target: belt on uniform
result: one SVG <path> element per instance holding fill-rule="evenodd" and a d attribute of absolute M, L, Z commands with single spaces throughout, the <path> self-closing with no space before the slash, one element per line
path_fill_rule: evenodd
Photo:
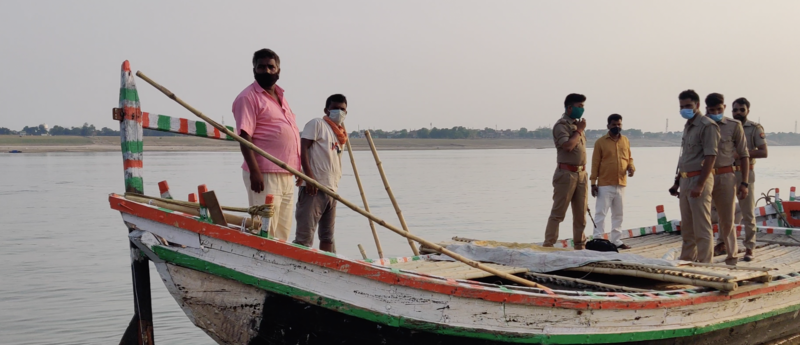
<path fill-rule="evenodd" d="M 694 171 L 690 172 L 681 172 L 680 174 L 681 178 L 688 178 L 698 176 L 701 174 L 701 171 Z"/>
<path fill-rule="evenodd" d="M 729 173 L 732 173 L 739 170 L 738 167 L 730 166 L 726 167 L 725 167 L 714 169 L 714 174 L 717 175 Z"/>
<path fill-rule="evenodd" d="M 576 166 L 567 164 L 559 163 L 558 166 L 559 169 L 567 170 L 573 172 L 578 172 L 585 171 L 585 165 L 581 166 Z"/>

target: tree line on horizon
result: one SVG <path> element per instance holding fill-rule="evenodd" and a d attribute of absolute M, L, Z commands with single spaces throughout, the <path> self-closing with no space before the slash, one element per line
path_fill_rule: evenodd
<path fill-rule="evenodd" d="M 370 130 L 372 137 L 390 139 L 545 139 L 552 139 L 552 129 L 548 127 L 539 127 L 533 130 L 523 127 L 519 129 L 495 129 L 487 127 L 483 129 L 474 129 L 461 126 L 455 126 L 451 128 L 423 128 L 411 130 L 406 129 L 386 131 L 379 129 Z M 74 127 L 69 128 L 56 125 L 52 128 L 47 129 L 44 125 L 34 126 L 25 126 L 21 131 L 16 131 L 0 126 L 0 135 L 24 135 L 39 136 L 43 135 L 60 136 L 120 136 L 120 131 L 105 127 L 99 129 L 85 122 L 82 127 Z M 632 139 L 645 139 L 678 140 L 682 137 L 682 131 L 666 132 L 644 132 L 638 129 L 623 129 L 623 134 Z M 788 132 L 780 132 L 776 133 L 768 133 L 767 137 L 771 140 L 784 143 L 800 144 L 800 134 Z M 586 138 L 595 139 L 607 134 L 607 129 L 586 129 Z M 144 136 L 180 136 L 183 134 L 144 129 Z M 352 138 L 359 138 L 365 136 L 362 131 L 353 131 L 348 135 Z"/>

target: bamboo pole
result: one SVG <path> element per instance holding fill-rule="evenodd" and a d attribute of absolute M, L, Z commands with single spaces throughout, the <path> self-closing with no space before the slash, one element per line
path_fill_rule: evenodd
<path fill-rule="evenodd" d="M 612 275 L 622 275 L 634 277 L 645 278 L 662 281 L 697 286 L 709 287 L 724 291 L 731 291 L 736 290 L 738 284 L 734 282 L 716 282 L 671 275 L 667 274 L 649 273 L 636 270 L 626 269 L 603 268 L 597 267 L 583 266 L 566 269 L 572 271 L 578 271 L 592 273 L 596 273 Z"/>
<path fill-rule="evenodd" d="M 351 146 L 351 143 L 349 139 L 346 142 L 346 147 L 349 155 L 353 170 L 354 174 L 364 206 L 365 212 L 370 212 L 370 210 L 359 175 Z M 369 223 L 373 236 L 376 246 L 379 258 L 383 259 L 384 257 L 381 244 L 379 239 L 378 234 L 373 221 L 370 218 Z M 344 133 L 347 133 L 346 128 Z"/>
<path fill-rule="evenodd" d="M 128 192 L 124 196 L 130 196 L 149 199 L 156 200 L 166 203 L 181 206 L 188 207 L 196 209 L 200 207 L 200 204 L 186 201 L 149 196 L 144 194 Z M 220 205 L 221 209 L 226 211 L 230 211 L 244 213 L 249 213 L 249 208 L 240 207 L 224 206 Z"/>
<path fill-rule="evenodd" d="M 560 281 L 576 283 L 599 287 L 604 289 L 619 290 L 629 292 L 652 292 L 653 290 L 634 288 L 618 285 L 608 284 L 582 279 L 578 278 L 574 278 L 563 276 L 554 275 L 532 272 L 526 272 L 525 275 L 537 277 L 543 279 L 549 279 L 555 281 L 561 280 Z"/>
<path fill-rule="evenodd" d="M 394 196 L 385 173 L 382 167 L 382 163 L 380 159 L 370 133 L 368 130 L 365 130 L 365 135 L 368 142 L 373 155 L 381 177 L 386 190 L 396 212 L 403 230 L 410 233 L 401 210 Z M 418 257 L 419 252 L 413 242 L 409 239 L 408 241 L 414 255 Z"/>
<path fill-rule="evenodd" d="M 363 259 L 366 260 L 368 259 L 367 255 L 362 245 L 360 244 L 358 244 L 358 248 L 361 254 Z"/>
<path fill-rule="evenodd" d="M 445 255 L 473 267 L 524 286 L 538 288 L 549 294 L 554 294 L 550 288 L 516 276 L 502 272 L 475 261 L 462 256 L 434 243 L 389 224 L 380 218 L 360 208 L 351 202 L 341 197 L 335 192 L 299 171 L 293 168 L 249 142 L 213 120 L 183 101 L 170 91 L 140 72 L 135 73 L 141 78 L 197 116 L 216 128 L 265 158 L 310 184 L 315 186 L 319 190 L 335 199 L 356 212 L 372 220 L 378 224 L 402 236 L 432 248 L 438 253 Z"/>
<path fill-rule="evenodd" d="M 125 193 L 124 198 L 132 201 L 147 204 L 185 213 L 195 216 L 199 216 L 199 204 L 178 201 L 176 202 L 166 202 L 164 199 L 140 195 L 135 193 Z M 241 225 L 243 220 L 246 222 L 244 226 L 251 228 L 260 228 L 260 222 L 257 221 L 254 227 L 252 218 L 242 217 L 226 213 L 224 215 L 226 219 L 230 221 L 230 224 Z"/>

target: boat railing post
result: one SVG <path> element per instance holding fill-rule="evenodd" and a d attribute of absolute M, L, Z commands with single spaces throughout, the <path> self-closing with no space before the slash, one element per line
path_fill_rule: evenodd
<path fill-rule="evenodd" d="M 168 199 L 173 199 L 173 198 L 170 193 L 169 186 L 166 180 L 165 180 L 158 183 L 161 198 Z"/>
<path fill-rule="evenodd" d="M 143 140 L 142 113 L 134 78 L 128 61 L 124 61 L 121 70 L 121 79 L 119 101 L 119 108 L 113 110 L 113 118 L 120 121 L 121 150 L 123 158 L 125 191 L 128 192 L 144 194 L 142 170 L 143 166 Z M 119 344 L 154 345 L 152 314 L 149 268 L 149 259 L 129 240 L 131 259 L 131 266 L 134 303 L 134 315 Z M 133 228 L 129 228 L 129 233 L 133 231 Z"/>

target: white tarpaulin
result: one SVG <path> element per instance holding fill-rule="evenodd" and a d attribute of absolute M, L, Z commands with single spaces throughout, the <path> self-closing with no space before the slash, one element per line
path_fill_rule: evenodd
<path fill-rule="evenodd" d="M 504 247 L 488 247 L 466 243 L 462 244 L 450 244 L 445 248 L 475 261 L 492 263 L 525 268 L 532 272 L 543 273 L 583 266 L 590 263 L 604 261 L 617 261 L 664 266 L 677 266 L 685 262 L 681 261 L 648 258 L 635 254 L 623 254 L 615 252 L 602 252 L 589 250 L 537 251 L 530 249 L 512 249 Z M 456 261 L 445 255 L 433 255 L 430 259 L 438 261 Z"/>

